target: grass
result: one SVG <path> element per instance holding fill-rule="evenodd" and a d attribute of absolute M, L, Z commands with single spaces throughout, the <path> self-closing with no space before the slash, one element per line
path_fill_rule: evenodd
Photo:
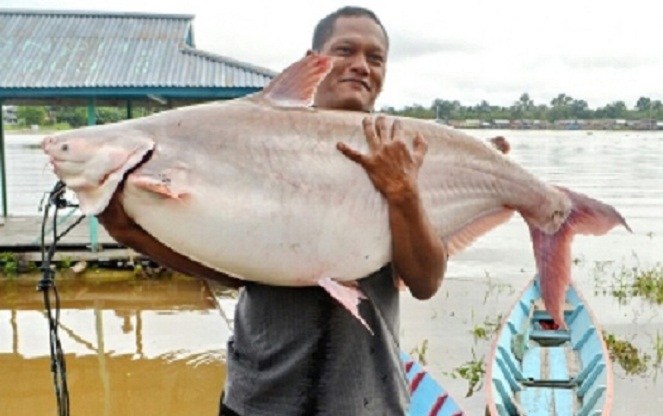
<path fill-rule="evenodd" d="M 12 253 L 8 252 L 2 252 L 0 255 L 0 272 L 7 277 L 11 278 L 17 276 L 19 269 L 19 261 L 18 256 Z"/>
<path fill-rule="evenodd" d="M 38 130 L 33 130 L 31 126 L 27 126 L 23 124 L 13 124 L 4 126 L 6 132 L 10 132 L 16 134 L 18 133 L 23 134 L 42 134 L 57 131 L 69 130 L 73 128 L 67 123 L 58 123 L 56 124 L 40 125 Z"/>
<path fill-rule="evenodd" d="M 650 270 L 636 271 L 632 291 L 635 296 L 641 296 L 656 304 L 663 304 L 663 265 L 658 265 Z"/>
<path fill-rule="evenodd" d="M 428 339 L 424 339 L 420 345 L 416 346 L 410 351 L 410 355 L 423 366 L 427 366 L 427 358 L 426 358 L 428 350 Z"/>
<path fill-rule="evenodd" d="M 474 338 L 475 343 L 479 340 L 489 340 L 493 334 L 500 330 L 502 320 L 502 316 L 501 314 L 496 317 L 492 319 L 488 315 L 484 320 L 483 324 L 478 324 L 473 327 L 470 332 L 471 332 Z"/>
<path fill-rule="evenodd" d="M 641 353 L 639 349 L 629 341 L 617 338 L 614 334 L 604 332 L 603 335 L 612 361 L 618 363 L 625 371 L 627 375 L 643 375 L 648 371 L 651 360 L 651 356 L 646 353 Z M 662 357 L 663 355 L 663 345 L 661 345 L 659 350 Z"/>
<path fill-rule="evenodd" d="M 72 267 L 78 263 L 73 257 L 64 255 L 51 263 L 59 275 L 67 277 L 77 275 L 82 278 L 88 278 L 97 279 L 99 274 L 103 274 L 111 276 L 127 276 L 136 279 L 152 279 L 169 278 L 173 276 L 174 272 L 170 269 L 161 266 L 148 260 L 135 261 L 131 260 L 122 265 L 115 266 L 98 263 L 93 261 L 88 263 L 77 272 L 72 271 Z M 9 252 L 0 252 L 0 278 L 32 277 L 34 275 L 40 274 L 37 262 L 23 260 L 19 255 Z"/>
<path fill-rule="evenodd" d="M 469 397 L 479 390 L 483 387 L 483 381 L 485 373 L 485 367 L 484 358 L 477 359 L 474 349 L 472 349 L 472 359 L 453 369 L 451 373 L 446 374 L 455 379 L 461 378 L 468 381 L 468 389 L 465 397 Z"/>
<path fill-rule="evenodd" d="M 641 297 L 652 303 L 659 305 L 663 304 L 663 265 L 659 264 L 649 268 L 644 269 L 637 266 L 628 267 L 624 266 L 617 270 L 613 271 L 609 277 L 608 266 L 612 263 L 608 262 L 597 262 L 595 266 L 594 272 L 595 294 L 601 293 L 605 295 L 610 295 L 617 299 L 620 304 L 626 304 L 632 297 Z"/>

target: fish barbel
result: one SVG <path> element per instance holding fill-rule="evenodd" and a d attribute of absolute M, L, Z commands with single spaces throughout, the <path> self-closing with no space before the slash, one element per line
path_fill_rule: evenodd
<path fill-rule="evenodd" d="M 206 268 L 245 280 L 274 285 L 300 286 L 321 285 L 333 295 L 340 282 L 354 281 L 379 269 L 391 260 L 391 241 L 386 203 L 361 167 L 343 156 L 335 147 L 339 140 L 365 153 L 368 148 L 362 127 L 364 113 L 317 109 L 309 107 L 316 88 L 332 66 L 329 57 L 311 54 L 286 69 L 260 94 L 239 99 L 184 107 L 114 124 L 84 128 L 45 138 L 43 145 L 59 178 L 76 193 L 83 213 L 93 216 L 102 212 L 117 192 L 126 213 L 146 232 L 167 247 Z M 562 305 L 571 270 L 571 239 L 575 233 L 604 234 L 617 224 L 628 225 L 613 207 L 563 188 L 547 184 L 487 144 L 457 130 L 422 120 L 400 118 L 407 139 L 421 133 L 428 142 L 428 151 L 418 176 L 421 198 L 433 226 L 453 256 L 487 231 L 508 220 L 513 212 L 518 212 L 529 226 L 546 307 L 557 323 L 563 327 Z"/>

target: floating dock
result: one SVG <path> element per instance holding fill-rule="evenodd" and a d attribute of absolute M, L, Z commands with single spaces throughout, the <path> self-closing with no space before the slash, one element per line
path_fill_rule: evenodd
<path fill-rule="evenodd" d="M 60 240 L 54 257 L 54 261 L 83 261 L 99 263 L 115 263 L 119 266 L 124 263 L 147 259 L 142 255 L 118 243 L 101 227 L 97 227 L 96 236 L 96 248 L 90 244 L 90 219 L 86 217 Z M 20 260 L 28 262 L 37 262 L 42 260 L 42 226 L 43 218 L 38 216 L 12 216 L 4 218 L 0 225 L 0 253 L 10 253 L 16 255 Z M 61 218 L 57 226 L 58 234 L 63 231 L 77 220 L 78 216 Z M 45 230 L 45 241 L 47 248 L 53 240 L 52 219 L 48 219 Z"/>

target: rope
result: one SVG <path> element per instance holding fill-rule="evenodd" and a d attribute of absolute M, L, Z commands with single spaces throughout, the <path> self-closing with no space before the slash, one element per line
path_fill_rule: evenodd
<path fill-rule="evenodd" d="M 43 293 L 45 312 L 48 321 L 51 367 L 58 409 L 58 416 L 69 416 L 69 396 L 66 377 L 65 355 L 62 349 L 58 331 L 60 316 L 60 299 L 54 279 L 55 272 L 51 265 L 58 241 L 82 221 L 83 215 L 71 225 L 62 233 L 58 236 L 57 229 L 57 221 L 58 211 L 63 208 L 77 206 L 64 199 L 65 184 L 59 180 L 49 195 L 48 202 L 45 206 L 41 232 L 41 244 L 42 258 L 41 265 L 42 277 L 37 286 L 37 290 Z M 52 222 L 53 240 L 46 250 L 46 224 L 48 220 L 51 205 L 55 207 Z M 51 295 L 53 297 L 54 309 L 51 303 Z"/>

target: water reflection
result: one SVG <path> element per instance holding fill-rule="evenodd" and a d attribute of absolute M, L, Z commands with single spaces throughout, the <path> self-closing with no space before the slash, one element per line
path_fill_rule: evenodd
<path fill-rule="evenodd" d="M 72 414 L 87 415 L 212 415 L 217 411 L 218 399 L 225 373 L 223 362 L 223 349 L 230 330 L 216 308 L 211 295 L 200 281 L 186 280 L 119 282 L 96 284 L 67 281 L 59 284 L 62 301 L 60 338 L 65 352 Z M 0 364 L 3 376 L 0 380 L 0 415 L 42 415 L 55 413 L 55 401 L 51 374 L 47 325 L 40 293 L 36 293 L 33 282 L 3 281 L 0 285 Z"/>

